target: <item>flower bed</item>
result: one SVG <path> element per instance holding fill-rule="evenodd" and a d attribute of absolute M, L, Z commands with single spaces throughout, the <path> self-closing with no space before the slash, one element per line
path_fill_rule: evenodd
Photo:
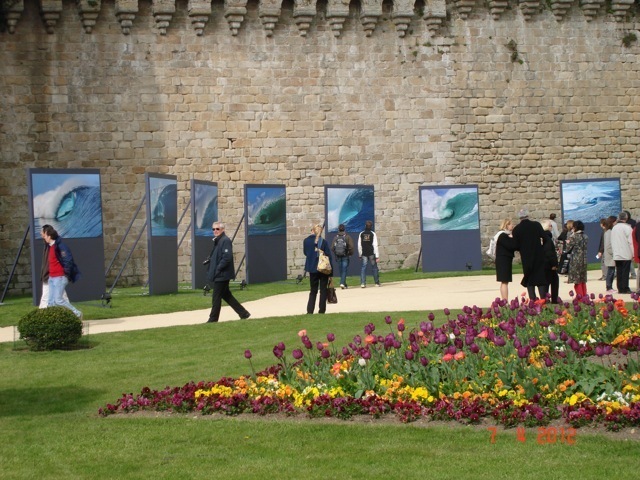
<path fill-rule="evenodd" d="M 545 425 L 562 417 L 570 426 L 602 425 L 611 430 L 640 425 L 640 321 L 638 315 L 638 298 L 634 294 L 631 313 L 625 303 L 610 296 L 575 298 L 561 305 L 546 305 L 544 301 L 531 302 L 523 298 L 508 302 L 496 300 L 488 310 L 468 306 L 454 319 L 445 308 L 446 323 L 435 327 L 433 314 L 414 328 L 409 328 L 402 319 L 395 322 L 388 316 L 380 328 L 371 323 L 347 345 L 338 348 L 331 332 L 321 341 L 312 341 L 304 330 L 299 333 L 301 345 L 286 356 L 287 347 L 281 342 L 272 349 L 278 363 L 261 372 L 237 378 L 222 378 L 215 382 L 201 382 L 157 391 L 145 387 L 139 395 L 128 394 L 98 410 L 101 415 L 149 410 L 159 411 L 237 414 L 243 413 L 292 415 L 305 413 L 312 417 L 333 417 L 347 419 L 357 415 L 368 415 L 375 418 L 394 413 L 404 423 L 421 418 L 476 423 L 490 417 L 505 427 Z M 252 353 L 247 349 L 244 356 L 251 362 Z"/>

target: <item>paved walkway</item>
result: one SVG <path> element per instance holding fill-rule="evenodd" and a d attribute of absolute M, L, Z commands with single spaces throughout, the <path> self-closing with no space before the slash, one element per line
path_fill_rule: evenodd
<path fill-rule="evenodd" d="M 346 290 L 338 290 L 338 304 L 328 306 L 327 313 L 372 312 L 381 312 L 417 310 L 428 312 L 441 310 L 445 308 L 458 309 L 466 305 L 486 307 L 499 295 L 499 285 L 492 274 L 474 276 L 416 280 L 383 284 L 379 289 L 372 285 L 364 289 L 353 287 Z M 193 311 L 100 320 L 86 321 L 85 333 L 93 334 L 205 323 L 208 317 L 209 309 Z M 306 310 L 308 291 L 273 296 L 243 304 L 250 311 L 252 320 L 277 316 L 286 316 L 303 314 Z M 599 281 L 600 271 L 588 271 L 587 292 L 598 294 L 606 292 L 604 281 Z M 19 335 L 16 328 L 12 327 L 0 328 L 0 342 L 13 342 Z M 526 290 L 519 283 L 523 275 L 514 275 L 514 282 L 510 284 L 510 298 L 516 297 Z M 223 306 L 219 321 L 233 321 L 239 318 L 229 306 Z M 569 291 L 573 286 L 566 283 L 566 277 L 560 276 L 560 297 L 569 298 Z"/>

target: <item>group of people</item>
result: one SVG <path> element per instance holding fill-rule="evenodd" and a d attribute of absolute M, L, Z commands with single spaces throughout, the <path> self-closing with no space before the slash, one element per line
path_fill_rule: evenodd
<path fill-rule="evenodd" d="M 495 254 L 496 278 L 500 285 L 501 299 L 509 300 L 508 287 L 512 279 L 512 265 L 516 250 L 520 253 L 523 271 L 522 285 L 527 288 L 529 299 L 537 299 L 536 290 L 541 298 L 546 298 L 549 293 L 552 304 L 558 302 L 559 282 L 559 274 L 566 265 L 567 283 L 573 283 L 575 294 L 582 298 L 587 295 L 587 275 L 588 261 L 587 254 L 588 236 L 584 233 L 585 227 L 583 221 L 567 221 L 562 231 L 558 230 L 554 213 L 548 219 L 538 222 L 531 220 L 527 209 L 522 209 L 518 214 L 520 222 L 514 226 L 510 219 L 503 219 L 500 230 L 495 236 Z M 629 287 L 629 279 L 632 262 L 640 263 L 638 248 L 640 241 L 640 231 L 629 224 L 630 213 L 624 211 L 601 222 L 603 234 L 598 258 L 603 257 L 602 261 L 607 268 L 605 279 L 608 293 L 615 293 L 612 284 L 615 275 L 617 280 L 617 292 L 625 294 L 633 293 Z M 640 274 L 635 289 L 640 292 Z"/>
<path fill-rule="evenodd" d="M 323 227 L 319 225 L 314 225 L 311 230 L 311 234 L 303 241 L 303 252 L 306 258 L 305 265 L 305 270 L 310 276 L 310 291 L 307 306 L 307 314 L 313 314 L 317 298 L 319 293 L 318 313 L 322 314 L 326 313 L 327 293 L 329 281 L 333 273 L 324 273 L 317 270 L 321 252 L 328 257 L 333 271 L 332 252 L 338 264 L 340 279 L 340 289 L 347 289 L 347 273 L 351 257 L 355 252 L 354 242 L 347 232 L 344 224 L 340 224 L 337 233 L 330 246 L 322 236 Z M 362 263 L 360 276 L 361 288 L 366 288 L 366 277 L 368 266 L 371 266 L 375 286 L 380 287 L 378 263 L 380 258 L 379 253 L 377 235 L 372 229 L 373 225 L 372 221 L 365 221 L 365 228 L 358 236 L 357 251 Z"/>
<path fill-rule="evenodd" d="M 603 279 L 606 283 L 607 293 L 615 293 L 612 280 L 616 279 L 616 285 L 618 293 L 627 294 L 632 293 L 629 283 L 630 278 L 636 278 L 635 292 L 640 292 L 640 267 L 637 275 L 631 262 L 640 263 L 639 247 L 640 243 L 640 231 L 628 211 L 624 211 L 615 216 L 611 216 L 601 220 L 600 224 L 603 231 L 597 257 L 601 259 L 603 270 Z"/>
<path fill-rule="evenodd" d="M 303 240 L 303 251 L 306 258 L 305 269 L 310 279 L 310 291 L 306 310 L 308 314 L 313 314 L 319 293 L 318 313 L 324 314 L 326 310 L 328 286 L 332 273 L 324 273 L 318 270 L 321 252 L 328 257 L 331 267 L 333 271 L 332 252 L 338 264 L 340 276 L 340 287 L 344 289 L 348 288 L 346 279 L 350 258 L 355 252 L 353 241 L 346 231 L 345 226 L 341 224 L 338 232 L 331 245 L 322 237 L 323 226 L 314 225 L 309 236 Z M 229 283 L 235 276 L 232 245 L 231 239 L 225 234 L 225 223 L 215 222 L 212 226 L 214 244 L 210 254 L 206 260 L 207 268 L 207 279 L 212 289 L 212 306 L 207 324 L 218 322 L 223 299 L 243 320 L 249 318 L 250 314 L 235 298 L 229 288 Z M 371 265 L 375 286 L 380 286 L 378 265 L 379 255 L 377 236 L 372 229 L 372 221 L 366 221 L 364 230 L 359 234 L 357 249 L 362 262 L 361 275 L 361 288 L 366 288 L 366 280 L 367 266 Z"/>
<path fill-rule="evenodd" d="M 516 250 L 520 252 L 522 262 L 523 274 L 522 285 L 527 288 L 529 298 L 536 299 L 536 287 L 541 298 L 546 298 L 547 294 L 551 292 L 551 302 L 557 302 L 559 289 L 558 262 L 553 236 L 553 220 L 549 219 L 544 224 L 531 220 L 527 209 L 522 209 L 518 214 L 519 222 L 515 227 L 510 219 L 504 219 L 501 224 L 501 229 L 496 235 L 495 263 L 497 280 L 500 284 L 501 299 L 509 300 L 508 285 L 513 280 L 512 273 L 512 265 Z M 586 270 L 583 281 L 576 268 L 575 280 L 581 280 L 577 284 L 586 284 Z M 586 236 L 584 250 L 586 255 Z M 584 290 L 586 295 L 586 286 Z"/>

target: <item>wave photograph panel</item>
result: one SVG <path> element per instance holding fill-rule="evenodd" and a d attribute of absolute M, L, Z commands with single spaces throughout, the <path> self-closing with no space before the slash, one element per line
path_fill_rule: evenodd
<path fill-rule="evenodd" d="M 612 215 L 617 216 L 622 209 L 620 182 L 619 179 L 595 180 L 561 182 L 561 189 L 563 220 L 566 224 L 567 220 L 579 220 L 585 223 L 598 223 L 601 219 Z"/>
<path fill-rule="evenodd" d="M 213 224 L 218 220 L 218 189 L 217 185 L 194 183 L 193 199 L 194 203 L 194 214 L 193 223 L 196 236 L 205 236 L 209 237 L 212 235 L 211 228 Z"/>
<path fill-rule="evenodd" d="M 439 231 L 472 230 L 479 229 L 479 209 L 478 192 L 476 187 L 463 188 L 456 187 L 452 188 L 424 188 L 420 190 L 422 215 L 422 231 Z"/>
<path fill-rule="evenodd" d="M 286 191 L 285 187 L 264 187 L 247 187 L 246 191 L 247 203 L 247 213 L 248 235 L 282 235 L 286 234 Z"/>
<path fill-rule="evenodd" d="M 365 221 L 369 220 L 374 221 L 374 191 L 373 187 L 368 186 L 364 187 L 327 187 L 326 192 L 327 218 L 327 224 L 326 228 L 327 232 L 337 232 L 340 224 L 344 224 L 346 232 L 358 233 L 365 229 Z"/>
<path fill-rule="evenodd" d="M 99 174 L 63 173 L 46 172 L 48 173 L 31 173 L 32 199 L 35 232 L 39 235 L 42 226 L 48 224 L 53 226 L 62 238 L 92 238 L 101 237 L 103 233 L 100 178 Z"/>
<path fill-rule="evenodd" d="M 149 176 L 149 183 L 150 219 L 151 236 L 177 236 L 177 183 L 175 179 L 169 179 Z"/>

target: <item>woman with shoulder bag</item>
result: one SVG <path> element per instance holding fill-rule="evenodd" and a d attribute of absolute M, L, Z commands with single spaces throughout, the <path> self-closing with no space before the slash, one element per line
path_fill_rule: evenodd
<path fill-rule="evenodd" d="M 327 287 L 331 274 L 323 273 L 318 270 L 321 254 L 325 255 L 328 259 L 329 266 L 332 270 L 330 250 L 328 243 L 321 235 L 323 227 L 316 224 L 311 228 L 311 234 L 303 242 L 303 251 L 306 257 L 305 266 L 305 270 L 309 273 L 310 283 L 310 290 L 307 308 L 307 314 L 313 314 L 314 312 L 318 290 L 320 293 L 318 313 L 324 314 L 326 310 L 327 296 Z"/>

